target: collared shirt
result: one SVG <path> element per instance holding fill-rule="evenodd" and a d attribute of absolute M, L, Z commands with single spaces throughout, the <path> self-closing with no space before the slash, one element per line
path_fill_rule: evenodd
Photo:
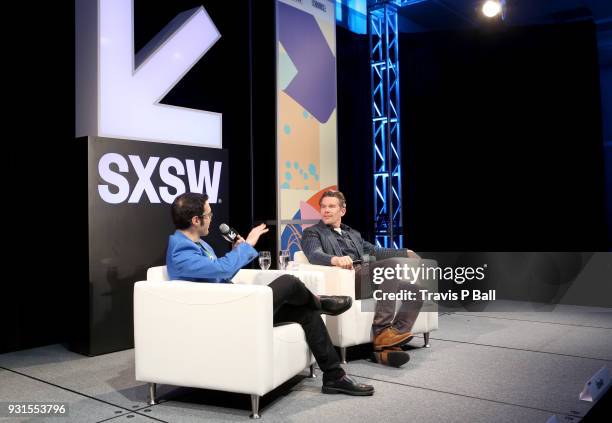
<path fill-rule="evenodd" d="M 348 233 L 351 229 L 347 225 L 341 224 L 340 228 L 334 228 L 329 224 L 328 226 L 332 231 L 340 247 L 343 256 L 350 256 L 352 260 L 360 260 L 361 258 L 359 252 L 359 250 Z"/>
<path fill-rule="evenodd" d="M 216 255 L 211 247 L 205 241 L 201 240 L 199 242 L 195 242 L 202 250 L 204 254 L 212 260 L 216 260 L 217 259 Z"/>

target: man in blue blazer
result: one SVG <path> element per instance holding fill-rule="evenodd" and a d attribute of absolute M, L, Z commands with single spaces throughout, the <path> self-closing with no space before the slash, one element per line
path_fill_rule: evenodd
<path fill-rule="evenodd" d="M 405 258 L 420 258 L 412 250 L 381 248 L 363 240 L 359 232 L 342 223 L 342 218 L 346 213 L 346 199 L 340 191 L 326 191 L 319 201 L 322 220 L 302 232 L 301 248 L 311 264 L 340 267 L 347 269 L 355 269 L 355 287 L 357 299 L 372 297 L 371 277 L 370 273 L 374 267 L 384 267 L 393 268 Z M 374 356 L 378 363 L 398 367 L 410 360 L 408 355 L 399 346 L 412 340 L 411 329 L 424 302 L 417 300 L 405 300 L 397 313 L 395 313 L 396 300 L 377 300 L 372 327 L 373 332 Z M 419 286 L 401 279 L 390 279 L 384 281 L 379 287 L 383 293 L 396 293 L 402 290 L 418 293 Z M 365 256 L 374 256 L 377 262 L 366 269 L 357 264 Z"/>
<path fill-rule="evenodd" d="M 221 257 L 217 257 L 210 245 L 200 239 L 209 234 L 209 228 L 213 216 L 207 195 L 196 193 L 185 193 L 176 197 L 171 207 L 172 218 L 176 228 L 175 233 L 170 236 L 166 258 L 168 273 L 171 280 L 184 280 L 196 282 L 221 283 L 231 284 L 231 278 L 244 266 L 259 255 L 254 248 L 260 236 L 269 231 L 264 224 L 254 227 L 245 239 L 239 237 L 230 252 Z M 358 383 L 348 376 L 340 365 L 340 360 L 333 346 L 320 314 L 338 315 L 351 308 L 352 298 L 342 296 L 314 296 L 299 279 L 291 275 L 282 275 L 267 285 L 272 289 L 273 301 L 274 324 L 286 322 L 298 322 L 305 332 L 307 342 L 319 366 L 323 372 L 323 383 L 322 392 L 331 394 L 342 393 L 353 395 L 372 395 L 374 391 L 373 386 Z"/>

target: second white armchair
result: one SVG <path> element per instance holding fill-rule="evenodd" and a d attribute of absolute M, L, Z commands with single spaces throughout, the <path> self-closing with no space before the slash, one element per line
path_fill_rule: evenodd
<path fill-rule="evenodd" d="M 374 312 L 361 310 L 374 310 L 374 298 L 356 300 L 355 292 L 354 271 L 335 267 L 309 264 L 308 260 L 302 251 L 297 251 L 294 256 L 295 266 L 302 271 L 318 271 L 323 272 L 325 279 L 325 286 L 323 294 L 330 295 L 347 295 L 353 298 L 353 305 L 348 311 L 338 316 L 328 316 L 326 323 L 330 336 L 334 345 L 340 348 L 342 361 L 346 364 L 346 347 L 372 342 L 371 330 Z M 425 347 L 429 347 L 429 333 L 438 328 L 438 312 L 420 312 L 411 330 L 413 334 L 423 334 Z M 371 302 L 371 304 L 366 304 L 362 302 Z"/>

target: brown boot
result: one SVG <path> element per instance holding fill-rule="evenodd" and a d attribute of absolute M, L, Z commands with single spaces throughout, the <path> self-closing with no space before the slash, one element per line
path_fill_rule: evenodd
<path fill-rule="evenodd" d="M 410 357 L 407 352 L 402 351 L 400 347 L 392 347 L 388 349 L 384 349 L 380 351 L 376 351 L 373 353 L 374 357 L 374 361 L 380 364 L 398 368 L 409 361 Z"/>
<path fill-rule="evenodd" d="M 391 347 L 400 345 L 409 341 L 413 336 L 411 332 L 407 332 L 401 333 L 396 329 L 392 327 L 386 328 L 376 336 L 373 343 L 375 350 L 380 350 Z"/>

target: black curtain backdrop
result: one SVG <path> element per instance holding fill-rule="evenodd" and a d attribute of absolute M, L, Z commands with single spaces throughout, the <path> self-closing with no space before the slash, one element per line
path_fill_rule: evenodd
<path fill-rule="evenodd" d="M 251 122 L 252 161 L 253 171 L 252 188 L 249 198 L 245 198 L 244 206 L 252 204 L 253 216 L 252 225 L 263 223 L 269 224 L 271 219 L 276 219 L 277 211 L 277 203 L 276 190 L 277 183 L 276 166 L 276 22 L 276 2 L 272 0 L 259 1 L 251 0 L 251 78 Z M 272 267 L 276 266 L 276 226 L 270 226 L 269 236 L 262 237 L 257 245 L 258 250 L 267 250 L 272 252 Z M 244 225 L 239 228 L 243 236 L 247 235 L 250 225 Z M 230 183 L 233 191 L 235 185 Z M 230 155 L 230 162 L 234 157 Z M 240 213 L 240 209 L 235 212 Z"/>
<path fill-rule="evenodd" d="M 471 31 L 404 34 L 400 37 L 404 231 L 407 247 L 422 251 L 605 251 L 612 247 L 612 240 L 606 240 L 605 181 L 598 68 L 595 29 L 591 22 L 573 24 L 504 28 L 486 28 Z M 349 200 L 346 222 L 373 238 L 371 152 L 369 57 L 367 38 L 337 27 L 338 89 L 339 183 Z"/>
<path fill-rule="evenodd" d="M 4 145 L 2 170 L 6 176 L 4 194 L 4 214 L 7 218 L 4 245 L 8 257 L 5 261 L 4 291 L 0 296 L 0 352 L 21 349 L 60 342 L 67 339 L 67 329 L 75 304 L 71 299 L 71 290 L 66 281 L 68 270 L 87 260 L 87 253 L 76 249 L 73 242 L 86 234 L 87 215 L 85 209 L 72 202 L 80 187 L 88 182 L 76 180 L 74 176 L 86 168 L 86 163 L 75 162 L 74 133 L 74 2 L 59 3 L 15 4 L 19 9 L 11 16 L 29 16 L 28 23 L 12 29 L 20 36 L 7 47 L 16 66 L 8 66 L 9 78 L 3 101 L 5 105 Z M 74 227 L 81 227 L 83 232 L 77 234 Z"/>
<path fill-rule="evenodd" d="M 595 28 L 591 22 L 571 24 L 402 35 L 400 39 L 402 144 L 404 184 L 403 197 L 405 234 L 411 248 L 423 251 L 607 251 L 603 156 L 599 83 Z"/>
<path fill-rule="evenodd" d="M 371 119 L 369 53 L 368 36 L 353 33 L 337 25 L 336 30 L 337 72 L 338 151 L 338 180 L 339 188 L 347 197 L 347 213 L 342 221 L 360 231 L 363 237 L 374 243 L 373 202 L 373 150 L 371 138 Z"/>

